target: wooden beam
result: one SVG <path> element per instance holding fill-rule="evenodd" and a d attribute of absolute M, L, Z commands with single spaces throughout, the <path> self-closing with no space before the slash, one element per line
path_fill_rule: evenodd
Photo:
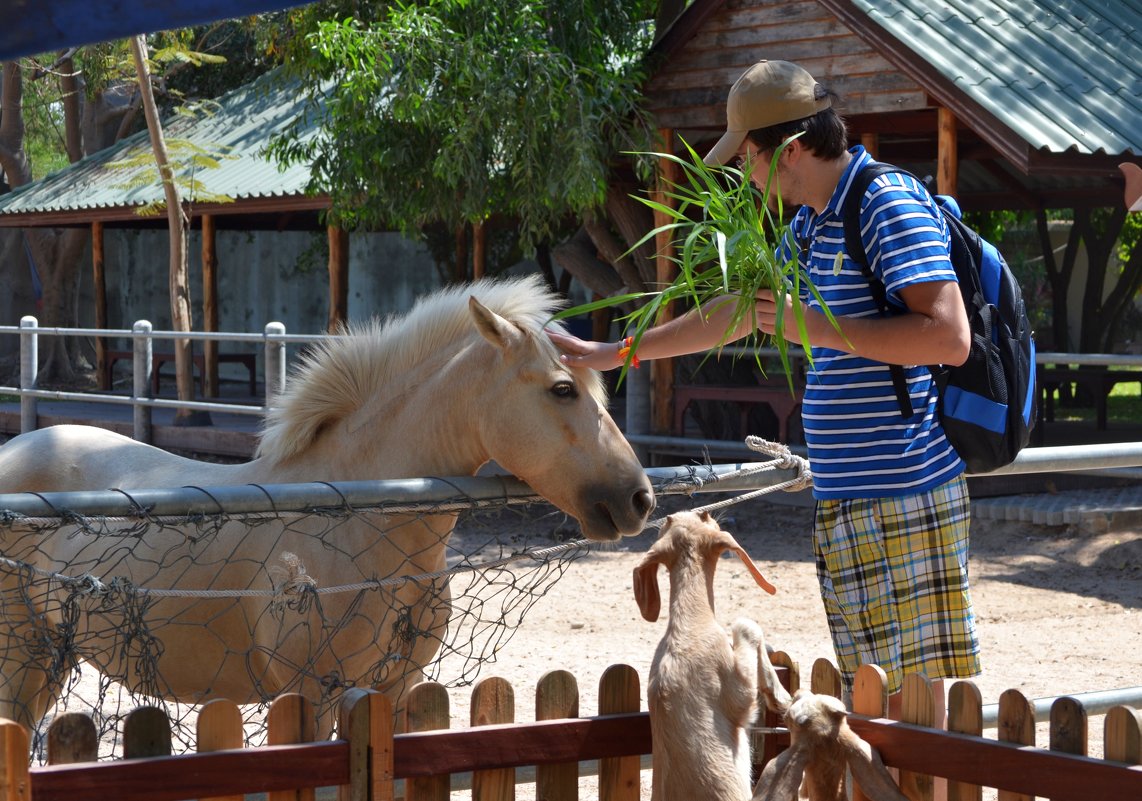
<path fill-rule="evenodd" d="M 945 107 L 940 107 L 938 114 L 937 134 L 938 138 L 937 153 L 937 191 L 941 194 L 952 196 L 957 196 L 958 176 L 957 125 L 955 114 L 949 109 Z"/>
<path fill-rule="evenodd" d="M 219 323 L 217 260 L 215 220 L 213 215 L 204 215 L 201 219 L 201 249 L 203 292 L 203 330 L 207 332 L 217 332 Z M 203 346 L 204 360 L 204 394 L 208 397 L 218 397 L 219 393 L 218 359 L 218 342 L 214 340 L 204 340 Z"/>
<path fill-rule="evenodd" d="M 348 320 L 348 277 L 349 237 L 348 232 L 338 226 L 328 226 L 327 232 L 329 251 L 328 267 L 329 277 L 329 309 L 327 325 L 327 331 L 332 332 L 339 329 Z"/>
<path fill-rule="evenodd" d="M 484 277 L 486 270 L 486 230 L 484 222 L 473 223 L 473 256 L 472 277 L 474 281 Z"/>
<path fill-rule="evenodd" d="M 108 327 L 103 224 L 99 222 L 91 222 L 93 284 L 95 311 L 95 323 L 97 328 L 104 329 Z M 103 337 L 97 337 L 95 341 L 96 359 L 96 373 L 101 391 L 110 391 L 110 373 L 106 370 L 107 350 L 107 340 Z"/>
<path fill-rule="evenodd" d="M 873 159 L 878 159 L 879 147 L 879 134 L 874 132 L 861 133 L 861 144 Z"/>
<path fill-rule="evenodd" d="M 675 371 L 673 359 L 658 359 L 653 362 L 651 378 L 652 396 L 651 401 L 652 429 L 655 433 L 662 434 L 671 431 L 673 420 L 673 390 Z M 661 286 L 672 283 L 676 276 L 676 268 L 673 261 L 674 251 L 671 232 L 660 230 L 655 239 L 656 282 Z M 666 189 L 680 181 L 679 168 L 676 162 L 661 158 L 656 168 L 656 186 L 653 194 L 656 202 L 672 207 L 676 205 L 675 201 L 666 195 Z M 665 152 L 673 152 L 674 134 L 673 129 L 659 129 L 659 135 Z M 664 213 L 656 209 L 653 215 L 653 222 L 657 229 L 671 222 Z M 666 308 L 663 321 L 673 317 L 674 309 Z"/>

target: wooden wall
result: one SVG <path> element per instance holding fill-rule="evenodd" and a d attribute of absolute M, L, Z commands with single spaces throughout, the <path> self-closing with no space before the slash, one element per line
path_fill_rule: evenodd
<path fill-rule="evenodd" d="M 761 59 L 779 59 L 798 62 L 841 98 L 837 108 L 847 116 L 930 109 L 927 95 L 920 85 L 889 63 L 815 0 L 728 0 L 710 14 L 702 23 L 694 36 L 666 56 L 664 64 L 648 83 L 647 92 L 658 126 L 673 129 L 696 145 L 718 136 L 725 126 L 725 97 L 731 85 L 744 70 Z"/>

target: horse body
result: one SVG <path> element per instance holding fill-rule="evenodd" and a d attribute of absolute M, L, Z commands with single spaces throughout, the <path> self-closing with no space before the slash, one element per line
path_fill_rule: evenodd
<path fill-rule="evenodd" d="M 451 289 L 422 300 L 407 317 L 329 340 L 307 359 L 268 418 L 256 458 L 243 465 L 222 465 L 186 459 L 95 427 L 62 426 L 30 432 L 0 447 L 0 492 L 286 483 L 473 474 L 492 459 L 579 521 L 587 537 L 605 541 L 640 532 L 654 504 L 646 474 L 605 409 L 598 375 L 564 366 L 541 328 L 555 304 L 535 279 L 476 283 L 469 290 Z M 172 526 L 152 528 L 128 549 L 85 530 L 55 531 L 22 554 L 5 542 L 5 554 L 43 571 L 66 574 L 77 564 L 106 584 L 116 576 L 149 590 L 273 590 L 279 595 L 208 599 L 163 596 L 146 604 L 143 621 L 162 643 L 151 651 L 112 641 L 123 633 L 100 626 L 101 616 L 88 608 L 65 637 L 73 654 L 146 694 L 194 703 L 219 695 L 241 703 L 265 700 L 287 689 L 325 698 L 343 685 L 378 686 L 396 700 L 437 652 L 448 616 L 448 588 L 440 582 L 404 581 L 383 593 L 321 595 L 318 602 L 298 603 L 291 581 L 327 587 L 442 571 L 455 515 L 399 516 L 359 512 L 322 537 L 323 519 L 212 524 L 204 531 Z M 5 569 L 0 577 L 7 646 L 0 655 L 0 714 L 34 725 L 54 701 L 62 682 L 59 666 L 38 665 L 28 652 L 58 651 L 64 604 L 29 590 L 26 572 Z M 429 594 L 446 603 L 425 604 Z"/>

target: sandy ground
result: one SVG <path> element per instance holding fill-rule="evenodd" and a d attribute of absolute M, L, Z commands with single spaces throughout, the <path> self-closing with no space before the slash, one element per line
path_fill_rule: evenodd
<path fill-rule="evenodd" d="M 985 672 L 974 680 L 985 704 L 996 703 L 1004 690 L 1017 689 L 1030 699 L 1142 686 L 1142 534 L 1132 529 L 1093 534 L 1070 528 L 977 520 L 971 533 L 971 575 Z M 645 681 L 656 644 L 665 630 L 666 614 L 654 625 L 642 620 L 632 594 L 632 569 L 657 534 L 648 532 L 606 550 L 599 549 L 579 561 L 530 612 L 518 632 L 481 676 L 505 676 L 516 690 L 516 720 L 533 721 L 535 683 L 548 669 L 565 668 L 579 679 L 581 715 L 597 714 L 598 679 L 610 664 L 631 664 L 643 679 L 642 704 L 646 708 Z M 718 513 L 724 528 L 734 533 L 779 592 L 774 596 L 763 594 L 733 555 L 723 556 L 715 582 L 718 617 L 727 624 L 738 615 L 750 616 L 761 624 L 770 643 L 799 661 L 806 676 L 814 660 L 833 657 L 812 562 L 810 537 L 812 509 L 780 497 L 737 504 Z M 453 726 L 467 725 L 468 689 L 452 690 Z M 1101 756 L 1103 716 L 1090 717 L 1090 755 Z M 709 495 L 667 501 L 677 509 L 709 502 Z M 1046 724 L 1039 725 L 1038 745 L 1048 742 Z M 523 785 L 517 798 L 530 798 L 534 786 Z M 649 798 L 649 771 L 644 771 L 644 798 Z M 665 598 L 667 576 L 660 572 L 660 584 Z M 582 797 L 592 797 L 588 779 Z"/>

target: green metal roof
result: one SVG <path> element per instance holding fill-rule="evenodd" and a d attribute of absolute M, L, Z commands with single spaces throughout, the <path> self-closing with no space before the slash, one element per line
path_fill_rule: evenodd
<path fill-rule="evenodd" d="M 211 115 L 197 119 L 178 115 L 163 122 L 166 140 L 184 139 L 209 152 L 227 154 L 216 168 L 196 170 L 194 177 L 211 193 L 235 199 L 233 212 L 238 213 L 243 201 L 304 196 L 309 176 L 309 165 L 296 165 L 283 171 L 263 153 L 268 140 L 300 118 L 299 130 L 304 140 L 318 134 L 317 123 L 306 113 L 305 100 L 295 85 L 284 85 L 273 72 L 224 96 Z M 27 215 L 107 209 L 123 209 L 128 217 L 138 207 L 164 199 L 163 189 L 153 160 L 145 168 L 153 178 L 138 186 L 127 186 L 135 172 L 130 169 L 107 166 L 140 151 L 151 154 L 149 134 L 145 129 L 40 180 L 24 185 L 0 197 L 0 226 L 14 224 L 17 216 L 29 224 Z M 184 200 L 194 201 L 184 189 Z M 178 170 L 183 175 L 189 174 L 189 168 Z M 231 203 L 216 208 L 226 209 Z"/>
<path fill-rule="evenodd" d="M 851 0 L 851 5 L 912 51 L 1032 147 L 1040 152 L 1119 155 L 1142 154 L 1142 4 L 1137 0 Z"/>

